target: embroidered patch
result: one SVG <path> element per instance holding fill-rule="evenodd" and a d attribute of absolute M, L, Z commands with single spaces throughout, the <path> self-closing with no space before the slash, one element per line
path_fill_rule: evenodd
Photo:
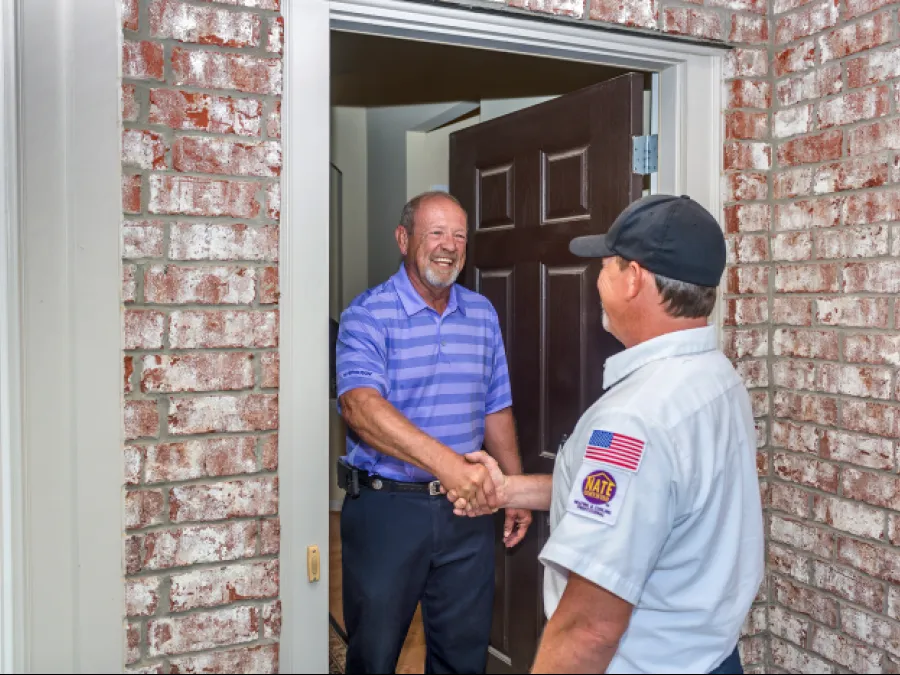
<path fill-rule="evenodd" d="M 616 466 L 636 474 L 640 466 L 645 445 L 644 441 L 623 434 L 602 430 L 594 429 L 586 447 L 584 458 L 589 461 L 600 462 Z"/>
<path fill-rule="evenodd" d="M 341 373 L 341 377 L 348 377 L 357 376 L 370 377 L 374 374 L 371 371 L 358 369 L 356 370 L 351 370 Z"/>
<path fill-rule="evenodd" d="M 567 510 L 571 513 L 587 517 L 611 526 L 615 524 L 632 477 L 630 473 L 615 469 L 598 469 L 596 465 L 585 463 L 581 467 L 574 481 L 567 505 Z"/>

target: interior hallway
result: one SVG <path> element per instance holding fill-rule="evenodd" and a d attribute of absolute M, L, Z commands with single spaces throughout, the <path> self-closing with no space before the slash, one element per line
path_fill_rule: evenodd
<path fill-rule="evenodd" d="M 342 607 L 341 566 L 340 513 L 332 512 L 329 517 L 330 559 L 330 577 L 329 600 L 330 612 L 342 630 L 345 630 Z M 426 648 L 420 608 L 416 613 L 409 630 L 399 659 L 396 672 L 406 674 L 423 674 Z"/>

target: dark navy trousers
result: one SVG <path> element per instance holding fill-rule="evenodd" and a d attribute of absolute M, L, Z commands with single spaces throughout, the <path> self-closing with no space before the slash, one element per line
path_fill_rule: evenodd
<path fill-rule="evenodd" d="M 341 519 L 344 618 L 348 636 L 346 673 L 394 673 L 400 651 L 418 604 L 421 600 L 427 651 L 425 673 L 485 673 L 493 609 L 494 585 L 494 520 L 491 516 L 472 519 L 454 516 L 447 497 L 381 492 L 361 487 L 359 499 L 345 498 Z"/>
<path fill-rule="evenodd" d="M 739 652 L 736 646 L 734 650 L 725 660 L 725 661 L 712 671 L 710 675 L 742 675 L 744 671 L 743 671 Z"/>

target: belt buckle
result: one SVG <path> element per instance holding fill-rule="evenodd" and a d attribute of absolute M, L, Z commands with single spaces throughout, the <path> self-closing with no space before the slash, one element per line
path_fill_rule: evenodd
<path fill-rule="evenodd" d="M 428 484 L 429 496 L 433 497 L 441 495 L 440 487 L 441 489 L 441 484 L 439 480 L 435 480 Z"/>

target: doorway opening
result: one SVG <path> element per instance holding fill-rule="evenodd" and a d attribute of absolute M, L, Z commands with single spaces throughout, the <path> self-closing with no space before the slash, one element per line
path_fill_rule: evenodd
<path fill-rule="evenodd" d="M 526 471 L 545 471 L 563 434 L 597 395 L 589 371 L 598 378 L 606 355 L 619 349 L 610 338 L 597 344 L 598 353 L 587 343 L 600 328 L 595 294 L 590 293 L 597 269 L 556 254 L 534 252 L 580 233 L 605 231 L 612 222 L 611 214 L 635 198 L 656 191 L 655 173 L 635 173 L 631 161 L 632 136 L 657 134 L 657 75 L 647 71 L 508 52 L 331 30 L 330 318 L 334 323 L 354 297 L 394 275 L 401 261 L 393 235 L 404 203 L 420 192 L 451 191 L 468 209 L 470 224 L 469 263 L 459 281 L 490 298 L 501 318 L 518 419 L 517 390 L 531 387 L 527 365 L 543 354 L 533 403 L 523 402 L 523 411 L 536 405 L 539 428 L 518 431 Z M 545 514 L 537 514 L 526 543 L 506 552 L 498 537 L 495 606 L 489 671 L 522 672 L 530 666 L 543 624 L 540 570 L 536 555 L 549 533 Z M 344 639 L 339 521 L 343 493 L 337 486 L 335 463 L 345 452 L 345 429 L 332 394 L 329 429 L 330 616 L 336 644 Z M 416 612 L 400 656 L 397 672 L 423 673 L 426 647 L 420 612 Z M 518 240 L 519 259 L 498 259 L 492 252 L 500 238 L 532 225 L 541 230 L 542 243 Z M 519 151 L 536 151 L 532 183 L 522 182 L 530 159 L 516 156 Z M 490 139 L 505 130 L 514 136 L 490 155 Z M 512 295 L 538 304 L 543 311 L 517 310 Z M 515 336 L 529 333 L 533 322 L 540 330 L 533 345 Z M 532 209 L 523 193 L 540 193 L 540 206 Z M 606 147 L 611 136 L 629 156 Z M 533 137 L 538 144 L 530 148 L 517 134 Z M 571 308 L 556 302 L 563 296 L 575 298 Z M 547 131 L 548 122 L 561 130 Z M 339 669 L 339 654 L 331 666 Z"/>

